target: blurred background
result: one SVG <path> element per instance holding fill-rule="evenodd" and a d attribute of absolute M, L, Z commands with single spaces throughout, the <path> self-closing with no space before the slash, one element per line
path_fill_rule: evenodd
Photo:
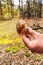
<path fill-rule="evenodd" d="M 33 18 L 37 17 L 35 18 L 39 18 L 43 17 L 43 0 L 0 0 L 0 19 L 11 19 L 15 17 L 16 15 L 16 17 L 19 16 L 17 17 L 21 16 L 23 17 L 27 16 L 28 18 L 32 17 Z"/>
<path fill-rule="evenodd" d="M 31 26 L 30 27 L 35 29 L 36 31 L 41 33 L 42 35 L 43 31 L 43 0 L 0 0 L 0 65 L 43 65 L 43 54 L 33 53 L 27 48 L 23 42 L 21 37 L 17 32 L 16 27 L 16 23 L 17 25 L 18 20 L 22 19 L 26 21 L 27 26 Z"/>

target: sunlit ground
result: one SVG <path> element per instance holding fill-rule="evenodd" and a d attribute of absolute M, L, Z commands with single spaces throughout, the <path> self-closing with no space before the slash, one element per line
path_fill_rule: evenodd
<path fill-rule="evenodd" d="M 0 20 L 0 44 L 8 44 L 14 42 L 12 43 L 16 42 L 20 42 L 21 38 L 17 36 L 19 35 L 18 34 L 16 30 L 16 23 L 18 22 L 18 18 L 14 18 L 14 19 L 6 21 L 2 21 L 2 23 Z"/>

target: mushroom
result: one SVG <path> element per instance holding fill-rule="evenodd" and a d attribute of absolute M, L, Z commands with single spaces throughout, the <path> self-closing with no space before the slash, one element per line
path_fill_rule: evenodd
<path fill-rule="evenodd" d="M 33 40 L 34 37 L 27 31 L 27 27 L 29 26 L 27 26 L 25 21 L 23 20 L 19 20 L 16 26 L 16 27 L 18 34 L 22 34 L 24 31 L 25 33 L 28 38 L 31 37 Z"/>
<path fill-rule="evenodd" d="M 23 34 L 21 33 L 24 32 L 26 29 L 26 22 L 23 20 L 19 20 L 16 26 L 17 31 L 19 34 Z"/>

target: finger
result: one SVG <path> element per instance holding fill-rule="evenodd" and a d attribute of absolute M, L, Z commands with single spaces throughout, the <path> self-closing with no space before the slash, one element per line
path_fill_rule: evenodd
<path fill-rule="evenodd" d="M 28 39 L 24 33 L 22 36 L 22 38 L 26 46 L 30 49 L 31 47 L 31 40 L 29 38 Z"/>
<path fill-rule="evenodd" d="M 24 33 L 22 36 L 22 38 L 26 46 L 32 51 L 34 51 L 36 49 L 37 45 L 36 42 L 37 44 L 37 40 L 31 40 L 33 41 L 29 40 L 29 37 L 28 39 Z"/>
<path fill-rule="evenodd" d="M 36 37 L 37 34 L 38 36 L 38 31 L 37 33 L 34 29 L 33 31 L 32 28 L 28 27 L 27 30 L 32 36 Z"/>
<path fill-rule="evenodd" d="M 27 33 L 26 32 L 26 37 L 30 39 L 28 40 L 32 40 L 33 39 L 32 35 L 31 35 Z"/>

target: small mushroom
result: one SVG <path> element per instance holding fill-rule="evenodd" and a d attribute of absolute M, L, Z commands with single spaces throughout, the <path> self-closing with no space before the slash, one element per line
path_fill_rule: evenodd
<path fill-rule="evenodd" d="M 26 22 L 23 20 L 19 20 L 16 26 L 17 31 L 20 35 L 24 30 L 25 32 L 26 26 Z"/>
<path fill-rule="evenodd" d="M 27 26 L 25 21 L 23 20 L 19 20 L 16 26 L 16 27 L 18 34 L 23 34 L 21 33 L 25 32 L 27 38 L 28 37 L 29 38 L 30 36 L 33 40 L 34 37 L 28 32 L 27 27 L 29 26 Z"/>

